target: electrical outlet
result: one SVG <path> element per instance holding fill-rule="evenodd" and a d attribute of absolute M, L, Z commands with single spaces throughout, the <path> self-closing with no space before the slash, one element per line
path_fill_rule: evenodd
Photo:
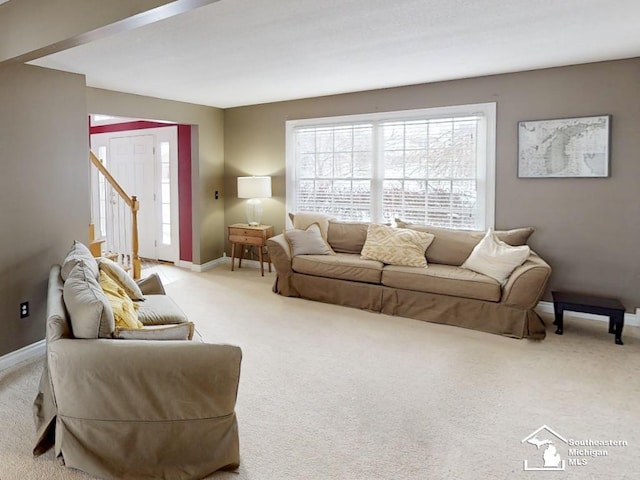
<path fill-rule="evenodd" d="M 29 316 L 29 302 L 22 302 L 20 305 L 20 317 L 21 319 L 25 318 Z"/>

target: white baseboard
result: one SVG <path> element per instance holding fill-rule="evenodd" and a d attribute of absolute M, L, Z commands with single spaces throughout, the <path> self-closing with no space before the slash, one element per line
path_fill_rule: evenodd
<path fill-rule="evenodd" d="M 191 266 L 191 270 L 197 272 L 204 272 L 213 268 L 219 265 L 222 265 L 230 263 L 230 259 L 227 257 L 220 257 L 220 258 L 207 262 L 201 265 L 196 265 L 194 264 Z"/>
<path fill-rule="evenodd" d="M 201 265 L 192 265 L 191 270 L 198 272 L 203 272 L 211 269 L 221 265 L 231 265 L 231 257 L 224 256 L 219 258 Z M 243 267 L 247 266 L 246 267 L 258 269 L 260 268 L 260 264 L 259 260 L 243 259 L 242 263 Z M 238 263 L 236 259 L 236 268 Z M 268 262 L 264 262 L 265 264 Z"/>
<path fill-rule="evenodd" d="M 37 357 L 46 353 L 46 342 L 45 339 L 42 340 L 0 357 L 0 371 L 13 366 L 23 361 Z"/>
<path fill-rule="evenodd" d="M 193 268 L 193 263 L 189 261 L 179 260 L 180 261 L 176 262 L 176 266 L 190 270 L 194 269 Z"/>
<path fill-rule="evenodd" d="M 565 315 L 577 318 L 596 321 L 609 322 L 609 317 L 579 312 L 565 311 Z M 624 322 L 625 327 L 630 326 L 640 327 L 640 317 L 639 313 L 640 309 L 636 309 L 636 314 L 629 313 L 625 313 Z M 554 315 L 554 308 L 552 302 L 543 301 L 538 303 L 535 310 L 540 313 L 550 314 Z"/>

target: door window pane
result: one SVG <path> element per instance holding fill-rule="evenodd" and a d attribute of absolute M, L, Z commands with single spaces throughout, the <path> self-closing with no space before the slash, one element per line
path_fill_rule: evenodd
<path fill-rule="evenodd" d="M 161 182 L 160 189 L 161 215 L 162 245 L 171 245 L 171 232 L 172 228 L 171 209 L 171 186 L 170 149 L 170 142 L 164 141 L 159 144 L 160 150 Z"/>

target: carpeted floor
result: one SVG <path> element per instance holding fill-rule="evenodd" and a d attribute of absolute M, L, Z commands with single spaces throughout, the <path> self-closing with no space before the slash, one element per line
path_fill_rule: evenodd
<path fill-rule="evenodd" d="M 467 330 L 278 296 L 271 292 L 272 273 L 262 278 L 257 270 L 245 267 L 232 273 L 226 265 L 201 274 L 159 266 L 169 294 L 182 306 L 207 341 L 241 345 L 244 354 L 237 410 L 240 431 L 242 464 L 237 473 L 216 473 L 210 478 L 222 480 L 346 479 L 351 480 L 457 479 L 636 479 L 640 470 L 640 331 L 628 327 L 623 334 L 625 346 L 615 346 L 605 323 L 567 319 L 564 336 L 556 336 L 549 324 L 547 339 L 541 342 L 518 340 Z M 60 465 L 51 452 L 35 459 L 30 454 L 34 437 L 31 408 L 42 366 L 42 358 L 0 372 L 0 480 L 93 478 Z M 566 440 L 594 441 L 619 440 L 628 442 L 627 446 L 570 447 L 544 429 L 535 438 L 553 441 L 566 467 L 564 472 L 524 472 L 522 462 L 541 467 L 545 447 L 520 442 L 544 424 Z M 608 451 L 606 457 L 570 456 L 569 448 Z M 576 459 L 586 459 L 586 465 L 575 466 Z"/>

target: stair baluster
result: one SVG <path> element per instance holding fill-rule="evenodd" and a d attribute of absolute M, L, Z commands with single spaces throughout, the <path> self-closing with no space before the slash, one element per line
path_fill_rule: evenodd
<path fill-rule="evenodd" d="M 139 279 L 141 274 L 141 264 L 138 251 L 139 244 L 137 214 L 140 206 L 136 196 L 129 197 L 127 194 L 94 153 L 90 151 L 89 156 L 91 162 L 105 178 L 109 186 L 107 196 L 110 200 L 107 205 L 110 210 L 110 221 L 107 226 L 107 257 L 113 256 L 115 251 L 115 258 L 126 267 L 132 269 L 133 279 Z M 131 231 L 130 235 L 126 225 L 130 225 Z"/>

